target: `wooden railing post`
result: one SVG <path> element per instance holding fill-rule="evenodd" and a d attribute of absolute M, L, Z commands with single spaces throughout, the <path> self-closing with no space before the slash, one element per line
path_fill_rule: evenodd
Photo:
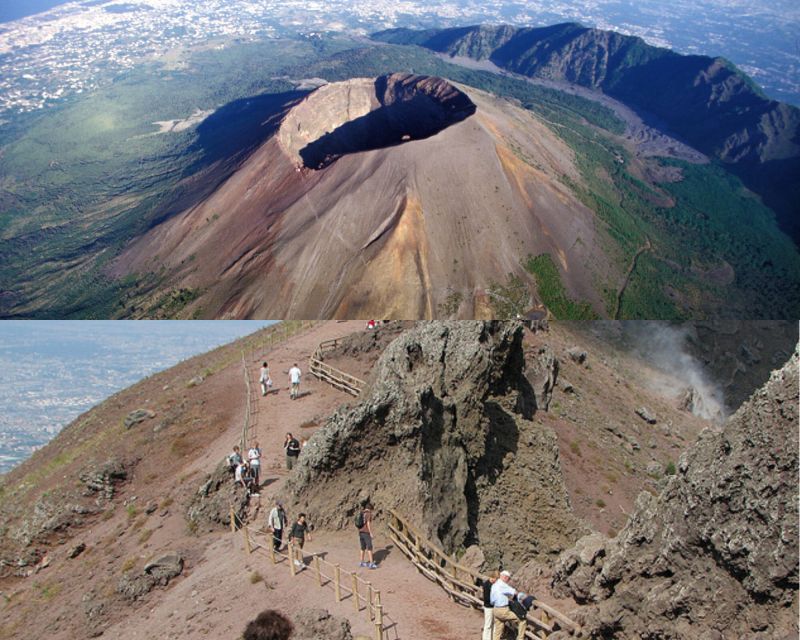
<path fill-rule="evenodd" d="M 376 604 L 375 627 L 375 636 L 376 640 L 382 640 L 383 636 L 383 610 L 381 604 Z"/>
<path fill-rule="evenodd" d="M 373 588 L 371 582 L 367 582 L 367 596 L 366 600 L 367 606 L 367 614 L 370 621 L 373 619 L 373 613 L 372 609 L 373 603 Z"/>
<path fill-rule="evenodd" d="M 252 553 L 251 543 L 250 541 L 248 528 L 246 525 L 242 527 L 243 533 L 244 533 L 245 545 L 248 555 Z"/>
<path fill-rule="evenodd" d="M 352 574 L 352 589 L 356 612 L 360 612 L 360 604 L 358 590 L 358 579 L 356 574 Z"/>
<path fill-rule="evenodd" d="M 274 535 L 273 533 L 273 537 L 268 539 L 271 560 L 273 565 L 276 564 L 277 560 L 276 559 L 276 555 L 274 543 Z"/>
<path fill-rule="evenodd" d="M 322 585 L 322 578 L 320 566 L 319 556 L 315 554 L 313 557 L 315 571 L 319 587 L 323 586 Z"/>
<path fill-rule="evenodd" d="M 334 568 L 334 584 L 336 601 L 339 602 L 341 601 L 340 572 L 341 570 L 339 564 L 336 564 Z"/>
<path fill-rule="evenodd" d="M 234 507 L 231 504 L 230 511 L 230 522 L 231 532 L 234 533 L 236 532 L 236 519 Z"/>
<path fill-rule="evenodd" d="M 295 559 L 294 546 L 291 540 L 288 544 L 288 552 L 290 572 L 292 576 L 296 576 Z"/>

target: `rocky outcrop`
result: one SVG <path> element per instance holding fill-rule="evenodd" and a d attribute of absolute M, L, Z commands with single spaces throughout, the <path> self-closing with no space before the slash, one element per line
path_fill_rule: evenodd
<path fill-rule="evenodd" d="M 350 623 L 346 618 L 334 616 L 324 609 L 302 608 L 292 615 L 295 630 L 292 636 L 292 640 L 353 640 Z"/>
<path fill-rule="evenodd" d="M 581 613 L 585 630 L 592 637 L 681 639 L 738 637 L 759 638 L 797 637 L 798 575 L 798 483 L 798 352 L 729 419 L 722 432 L 705 431 L 696 445 L 681 457 L 677 471 L 658 497 L 643 492 L 627 525 L 614 541 L 596 537 L 581 540 L 575 548 L 562 555 L 552 582 L 562 595 L 595 604 Z"/>
<path fill-rule="evenodd" d="M 139 599 L 151 591 L 156 585 L 167 586 L 171 580 L 182 573 L 184 565 L 183 559 L 178 553 L 171 553 L 163 556 L 146 564 L 142 572 L 138 573 L 132 572 L 126 572 L 119 581 L 117 585 L 117 592 L 127 600 L 134 601 Z"/>
<path fill-rule="evenodd" d="M 157 415 L 153 411 L 146 409 L 138 409 L 129 413 L 125 418 L 123 422 L 125 427 L 129 429 L 138 424 L 146 420 L 154 418 Z"/>
<path fill-rule="evenodd" d="M 127 480 L 128 476 L 128 472 L 127 465 L 121 461 L 116 459 L 111 459 L 98 465 L 93 464 L 82 471 L 78 476 L 85 487 L 84 496 L 96 495 L 100 498 L 104 498 L 109 501 L 114 497 L 117 486 Z"/>
<path fill-rule="evenodd" d="M 392 342 L 380 358 L 359 405 L 339 410 L 311 439 L 287 487 L 296 508 L 307 511 L 313 520 L 331 526 L 348 526 L 359 501 L 369 497 L 380 511 L 392 507 L 411 518 L 425 534 L 451 552 L 478 543 L 490 562 L 516 562 L 561 550 L 577 538 L 582 529 L 573 515 L 562 479 L 555 433 L 531 421 L 535 407 L 534 394 L 523 370 L 522 327 L 514 323 L 436 322 L 423 324 Z"/>
<path fill-rule="evenodd" d="M 194 528 L 214 529 L 230 525 L 230 511 L 232 506 L 236 516 L 240 521 L 244 521 L 248 500 L 246 492 L 242 486 L 234 482 L 233 475 L 226 463 L 222 462 L 217 467 L 206 479 L 191 500 L 187 509 L 187 518 Z"/>

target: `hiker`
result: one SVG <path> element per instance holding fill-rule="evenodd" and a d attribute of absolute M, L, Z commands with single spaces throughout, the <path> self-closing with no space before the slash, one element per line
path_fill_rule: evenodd
<path fill-rule="evenodd" d="M 289 640 L 294 630 L 293 624 L 285 615 L 275 610 L 264 610 L 255 619 L 248 624 L 242 636 L 243 640 Z"/>
<path fill-rule="evenodd" d="M 301 447 L 299 441 L 293 437 L 292 433 L 287 433 L 283 447 L 284 446 L 286 457 L 286 464 L 287 470 L 292 470 L 295 462 L 296 462 L 301 450 Z"/>
<path fill-rule="evenodd" d="M 493 607 L 491 601 L 491 589 L 498 577 L 498 571 L 494 570 L 486 579 L 478 582 L 482 589 L 482 594 L 484 617 L 484 624 L 482 634 L 482 640 L 492 640 L 493 624 L 494 620 L 493 611 Z"/>
<path fill-rule="evenodd" d="M 294 559 L 295 566 L 304 569 L 306 565 L 300 560 L 303 560 L 303 556 L 302 551 L 306 537 L 311 541 L 311 534 L 306 520 L 306 516 L 304 513 L 300 513 L 297 520 L 292 526 L 290 534 L 290 540 L 295 547 L 295 548 L 299 547 L 298 555 L 300 559 Z"/>
<path fill-rule="evenodd" d="M 266 396 L 269 390 L 272 386 L 272 382 L 270 378 L 268 364 L 265 360 L 260 370 L 260 375 L 259 380 L 261 387 L 262 392 L 262 396 Z"/>
<path fill-rule="evenodd" d="M 356 516 L 355 523 L 359 531 L 360 553 L 360 567 L 372 569 L 377 569 L 377 565 L 373 561 L 373 547 L 371 526 L 372 516 L 372 511 L 370 501 L 364 501 L 362 508 Z"/>
<path fill-rule="evenodd" d="M 245 473 L 245 478 L 248 488 L 249 496 L 258 497 L 260 496 L 260 489 L 257 480 L 258 480 L 257 469 L 255 466 L 248 464 Z"/>
<path fill-rule="evenodd" d="M 239 446 L 234 446 L 233 451 L 227 458 L 228 463 L 230 472 L 235 474 L 237 466 L 242 462 L 242 458 Z"/>
<path fill-rule="evenodd" d="M 267 522 L 269 530 L 273 533 L 273 546 L 274 550 L 279 552 L 282 546 L 283 534 L 287 520 L 286 514 L 281 501 L 276 501 L 275 505 L 270 512 Z"/>
<path fill-rule="evenodd" d="M 257 440 L 248 451 L 248 460 L 253 473 L 255 490 L 258 490 L 260 486 L 260 461 L 262 453 Z"/>
<path fill-rule="evenodd" d="M 301 372 L 296 362 L 288 372 L 290 381 L 290 398 L 293 399 L 299 397 L 299 391 Z"/>
<path fill-rule="evenodd" d="M 527 623 L 526 619 L 521 620 L 511 611 L 509 602 L 517 593 L 515 589 L 508 583 L 511 578 L 511 574 L 507 570 L 503 570 L 491 588 L 491 594 L 490 598 L 493 609 L 493 617 L 494 623 L 493 636 L 493 640 L 501 640 L 504 628 L 504 622 L 518 622 L 518 627 L 517 640 L 524 640 Z"/>
<path fill-rule="evenodd" d="M 236 467 L 234 479 L 237 484 L 241 484 L 248 494 L 249 495 L 250 490 L 249 466 L 247 462 L 242 460 Z"/>

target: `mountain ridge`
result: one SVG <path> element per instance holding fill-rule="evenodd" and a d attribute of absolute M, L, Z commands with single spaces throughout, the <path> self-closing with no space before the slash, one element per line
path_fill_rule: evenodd
<path fill-rule="evenodd" d="M 480 25 L 461 28 L 419 31 L 395 29 L 374 33 L 372 39 L 393 44 L 412 44 L 452 56 L 464 56 L 480 60 L 489 60 L 503 69 L 529 77 L 565 81 L 603 92 L 660 119 L 674 132 L 702 151 L 720 160 L 777 213 L 780 225 L 797 242 L 800 238 L 797 203 L 800 199 L 800 109 L 768 98 L 749 77 L 724 58 L 682 54 L 646 44 L 641 38 L 582 26 L 576 22 L 538 28 L 518 28 L 507 25 L 493 26 Z"/>

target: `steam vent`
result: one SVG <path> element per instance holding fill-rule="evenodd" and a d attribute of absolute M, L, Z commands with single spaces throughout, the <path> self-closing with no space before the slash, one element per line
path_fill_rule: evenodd
<path fill-rule="evenodd" d="M 280 127 L 279 138 L 281 145 L 297 165 L 312 169 L 322 169 L 343 155 L 387 147 L 430 137 L 475 113 L 476 107 L 466 95 L 451 84 L 441 78 L 399 73 L 379 77 L 375 79 L 363 78 L 328 84 L 314 91 L 289 112 Z"/>

